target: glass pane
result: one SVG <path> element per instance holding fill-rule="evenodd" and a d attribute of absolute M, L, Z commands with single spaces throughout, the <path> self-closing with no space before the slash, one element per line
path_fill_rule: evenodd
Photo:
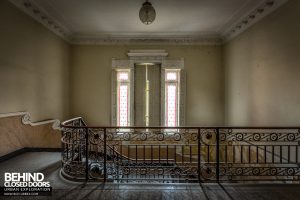
<path fill-rule="evenodd" d="M 118 75 L 118 80 L 128 80 L 129 77 L 128 72 L 119 72 Z"/>
<path fill-rule="evenodd" d="M 176 96 L 177 86 L 175 85 L 167 85 L 167 99 L 166 106 L 166 126 L 172 127 L 177 125 L 176 120 L 177 122 L 177 117 L 176 115 L 177 111 L 176 107 L 177 103 L 177 94 Z"/>
<path fill-rule="evenodd" d="M 119 113 L 118 119 L 119 117 L 119 126 L 127 126 L 128 124 L 128 86 L 126 85 L 120 85 L 119 88 L 119 104 L 118 106 L 119 110 L 118 115 Z"/>
<path fill-rule="evenodd" d="M 166 79 L 169 80 L 177 80 L 177 73 L 175 72 L 167 72 Z"/>

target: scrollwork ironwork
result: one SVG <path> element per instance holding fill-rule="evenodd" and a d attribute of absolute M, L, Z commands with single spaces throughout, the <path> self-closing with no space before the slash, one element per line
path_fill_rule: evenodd
<path fill-rule="evenodd" d="M 78 180 L 90 180 L 105 181 L 109 179 L 119 182 L 157 182 L 161 183 L 184 182 L 213 181 L 277 180 L 299 180 L 300 174 L 298 153 L 300 155 L 300 129 L 290 128 L 285 129 L 259 128 L 188 128 L 182 127 L 172 128 L 147 127 L 143 128 L 95 127 L 87 127 L 80 117 L 73 121 L 69 120 L 67 125 L 62 127 L 62 175 Z"/>

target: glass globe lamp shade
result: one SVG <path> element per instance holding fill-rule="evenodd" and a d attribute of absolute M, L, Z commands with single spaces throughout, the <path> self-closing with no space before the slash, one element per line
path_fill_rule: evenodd
<path fill-rule="evenodd" d="M 142 6 L 139 12 L 139 17 L 142 22 L 147 25 L 151 24 L 155 19 L 156 18 L 156 14 L 155 10 L 150 2 L 146 1 Z"/>

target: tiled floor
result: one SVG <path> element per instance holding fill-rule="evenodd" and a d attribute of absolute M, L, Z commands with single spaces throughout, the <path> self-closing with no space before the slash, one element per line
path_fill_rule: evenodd
<path fill-rule="evenodd" d="M 270 200 L 278 200 L 291 199 L 300 200 L 300 185 L 283 184 L 279 185 L 253 184 L 167 184 L 118 184 L 108 183 L 104 184 L 98 183 L 79 184 L 63 180 L 59 175 L 60 165 L 60 153 L 26 153 L 1 163 L 0 162 L 1 186 L 3 185 L 3 172 L 43 172 L 46 177 L 46 181 L 50 181 L 51 185 L 53 188 L 52 196 L 46 197 L 23 197 L 23 199 L 73 199 L 71 200 L 84 199 L 125 199 L 132 200 L 169 199 L 187 200 L 192 199 L 201 199 L 206 200 L 210 199 L 243 200 L 261 200 L 265 199 Z M 19 197 L 0 197 L 0 199 L 22 199 Z"/>

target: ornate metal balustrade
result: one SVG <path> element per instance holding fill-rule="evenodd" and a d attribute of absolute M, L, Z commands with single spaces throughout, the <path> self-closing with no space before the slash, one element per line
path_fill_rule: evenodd
<path fill-rule="evenodd" d="M 98 127 L 88 127 L 80 117 L 61 123 L 62 131 L 62 175 L 69 179 L 81 181 L 142 182 L 157 182 L 164 183 L 187 182 L 210 182 L 229 181 L 233 182 L 250 181 L 288 181 L 299 182 L 300 173 L 299 164 L 300 157 L 299 153 L 300 135 L 300 128 L 248 128 L 238 127 L 234 128 L 222 127 Z"/>

